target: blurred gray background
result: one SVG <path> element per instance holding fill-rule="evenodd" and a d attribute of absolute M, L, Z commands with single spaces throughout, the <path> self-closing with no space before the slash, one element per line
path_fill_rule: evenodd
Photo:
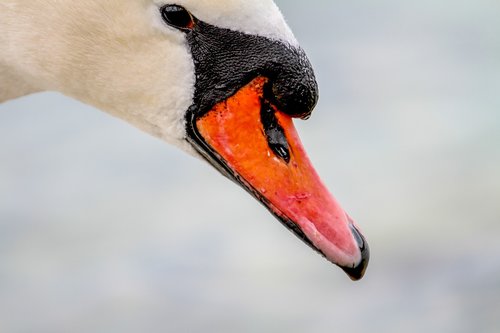
<path fill-rule="evenodd" d="M 0 332 L 385 332 L 500 332 L 500 4 L 497 0 L 400 2 L 395 0 L 371 1 L 282 1 L 277 1 L 314 65 L 321 89 L 321 100 L 311 120 L 297 123 L 304 143 L 328 187 L 363 229 L 372 249 L 372 260 L 365 279 L 356 284 L 289 233 L 249 195 L 200 162 L 110 116 L 55 93 L 39 94 L 0 105 Z"/>

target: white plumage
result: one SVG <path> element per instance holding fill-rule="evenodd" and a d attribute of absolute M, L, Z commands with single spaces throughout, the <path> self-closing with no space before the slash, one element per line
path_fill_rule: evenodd
<path fill-rule="evenodd" d="M 93 0 L 83 1 L 61 0 L 5 0 L 0 3 L 0 96 L 0 102 L 38 91 L 57 91 L 114 115 L 151 134 L 190 152 L 192 148 L 185 143 L 184 114 L 193 101 L 194 77 L 193 63 L 182 33 L 165 25 L 161 18 L 159 9 L 166 1 L 140 0 Z M 225 28 L 260 35 L 294 44 L 296 41 L 275 4 L 270 0 L 247 1 L 243 0 L 176 0 L 176 4 L 183 5 L 204 21 Z"/>

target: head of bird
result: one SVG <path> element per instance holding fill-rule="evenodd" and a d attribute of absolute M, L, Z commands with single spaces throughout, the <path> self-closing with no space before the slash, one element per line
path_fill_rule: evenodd
<path fill-rule="evenodd" d="M 292 33 L 278 8 L 272 0 L 149 0 L 105 1 L 92 0 L 84 2 L 62 1 L 44 2 L 43 15 L 32 15 L 32 20 L 38 20 L 38 35 L 48 41 L 37 48 L 40 83 L 44 89 L 57 90 L 97 107 L 129 122 L 147 132 L 169 142 L 206 161 L 250 193 L 297 236 L 332 262 L 340 266 L 354 279 L 362 278 L 369 259 L 368 246 L 359 229 L 325 187 L 309 162 L 293 125 L 293 118 L 309 118 L 318 100 L 318 88 L 311 64 Z"/>

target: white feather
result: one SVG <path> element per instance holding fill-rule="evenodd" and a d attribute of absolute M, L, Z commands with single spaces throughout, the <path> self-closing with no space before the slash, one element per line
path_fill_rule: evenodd
<path fill-rule="evenodd" d="M 0 102 L 37 91 L 54 90 L 94 106 L 124 120 L 149 133 L 193 153 L 185 138 L 184 115 L 193 100 L 195 78 L 193 61 L 183 34 L 166 26 L 161 19 L 158 7 L 168 2 L 153 0 L 89 0 L 85 1 L 63 0 L 1 0 L 0 6 Z M 184 6 L 200 19 L 217 26 L 247 33 L 259 35 L 293 44 L 297 42 L 272 0 L 176 0 L 172 2 Z"/>

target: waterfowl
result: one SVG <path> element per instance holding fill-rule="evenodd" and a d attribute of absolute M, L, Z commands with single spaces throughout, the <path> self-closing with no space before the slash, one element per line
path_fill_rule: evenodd
<path fill-rule="evenodd" d="M 308 159 L 293 125 L 293 118 L 308 118 L 317 103 L 318 88 L 311 64 L 272 0 L 97 0 L 81 1 L 59 0 L 2 0 L 0 8 L 0 102 L 39 91 L 53 90 L 87 103 L 126 121 L 137 127 L 206 161 L 257 199 L 280 221 L 308 245 L 341 268 L 355 281 L 363 276 L 369 260 L 368 245 L 360 230 L 324 186 Z"/>

